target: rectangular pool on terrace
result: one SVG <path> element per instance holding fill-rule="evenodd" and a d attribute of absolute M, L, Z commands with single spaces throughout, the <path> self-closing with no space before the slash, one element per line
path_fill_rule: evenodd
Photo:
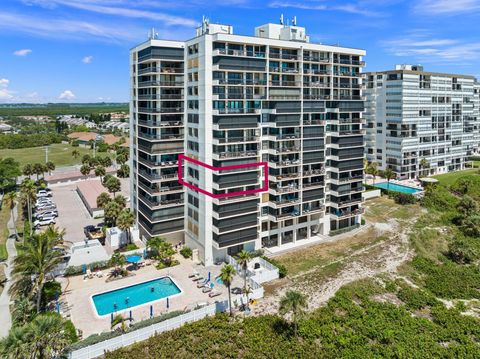
<path fill-rule="evenodd" d="M 181 291 L 177 285 L 173 281 L 170 277 L 164 277 L 106 292 L 93 295 L 92 299 L 97 315 L 101 316 L 135 307 L 179 294 Z"/>
<path fill-rule="evenodd" d="M 396 183 L 380 182 L 382 183 L 377 183 L 373 185 L 375 187 L 388 190 L 393 191 L 410 194 L 414 194 L 423 191 L 420 189 L 411 187 L 397 184 Z"/>

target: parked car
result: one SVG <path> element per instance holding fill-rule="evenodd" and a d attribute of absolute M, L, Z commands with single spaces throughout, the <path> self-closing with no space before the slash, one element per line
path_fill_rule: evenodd
<path fill-rule="evenodd" d="M 37 192 L 37 198 L 42 198 L 51 197 L 52 195 L 51 193 L 44 190 L 39 190 L 41 191 Z"/>
<path fill-rule="evenodd" d="M 49 211 L 40 212 L 42 213 L 37 213 L 35 216 L 36 218 L 41 220 L 41 219 L 49 217 L 58 217 L 58 213 L 57 210 L 47 210 Z"/>
<path fill-rule="evenodd" d="M 45 203 L 47 204 L 42 204 L 36 207 L 36 212 L 40 212 L 52 210 L 56 210 L 56 205 L 52 203 Z"/>
<path fill-rule="evenodd" d="M 34 227 L 37 228 L 41 226 L 47 226 L 45 225 L 55 224 L 55 218 L 53 217 L 47 217 L 40 220 L 38 220 L 34 221 Z"/>
<path fill-rule="evenodd" d="M 51 189 L 47 187 L 43 188 L 42 189 L 41 187 L 37 189 L 37 193 L 38 192 L 42 191 L 51 192 Z"/>
<path fill-rule="evenodd" d="M 47 202 L 53 202 L 51 198 L 45 197 L 40 197 L 42 198 L 37 198 L 36 202 L 38 203 Z"/>

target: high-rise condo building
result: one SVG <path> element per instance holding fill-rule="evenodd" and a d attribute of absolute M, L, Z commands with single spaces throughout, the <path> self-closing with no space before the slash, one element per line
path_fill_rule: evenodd
<path fill-rule="evenodd" d="M 413 178 L 463 169 L 469 156 L 477 152 L 480 140 L 479 131 L 479 104 L 478 95 L 479 87 L 473 76 L 428 72 L 418 65 L 397 65 L 395 70 L 364 73 L 364 80 L 366 101 L 365 105 L 366 131 L 366 155 L 368 160 L 376 162 L 381 170 L 391 168 L 400 179 Z"/>
<path fill-rule="evenodd" d="M 184 188 L 178 182 L 177 168 L 178 164 L 178 154 L 184 153 L 184 86 L 184 42 L 166 41 L 151 39 L 131 50 L 130 59 L 131 98 L 130 107 L 131 120 L 130 125 L 132 167 L 131 172 L 131 203 L 137 219 L 139 229 L 142 237 L 149 238 L 157 235 L 168 238 L 173 241 L 182 241 L 184 233 Z"/>
<path fill-rule="evenodd" d="M 198 250 L 201 260 L 207 265 L 244 249 L 251 250 L 267 247 L 294 246 L 336 231 L 355 227 L 361 223 L 364 138 L 362 113 L 364 109 L 361 78 L 364 50 L 310 43 L 305 29 L 296 25 L 268 24 L 255 28 L 255 36 L 234 35 L 232 27 L 204 21 L 194 38 L 183 43 L 173 43 L 153 39 L 132 50 L 132 123 L 133 191 L 141 229 L 146 238 L 157 233 L 168 237 L 171 228 L 183 230 L 187 245 Z M 190 187 L 176 193 L 178 182 L 162 179 L 154 181 L 156 175 L 162 176 L 170 163 L 176 164 L 177 138 L 170 135 L 185 136 L 182 149 L 190 160 L 182 161 L 182 178 Z M 163 127 L 165 111 L 173 108 L 183 111 L 175 121 L 184 124 L 179 127 Z M 164 88 L 184 96 L 183 107 L 177 102 L 162 98 Z M 184 72 L 162 72 L 163 63 L 175 63 Z M 184 198 L 184 213 L 174 204 L 162 205 L 166 198 L 180 201 Z M 171 53 L 184 47 L 183 58 L 172 60 Z M 183 77 L 184 87 L 167 86 L 164 81 L 176 83 Z M 178 226 L 180 215 L 184 216 L 184 227 Z M 151 126 L 142 125 L 142 121 L 157 121 Z M 142 177 L 140 171 L 146 171 L 150 175 Z M 171 174 L 178 175 L 174 167 Z M 227 166 L 237 167 L 222 170 Z"/>

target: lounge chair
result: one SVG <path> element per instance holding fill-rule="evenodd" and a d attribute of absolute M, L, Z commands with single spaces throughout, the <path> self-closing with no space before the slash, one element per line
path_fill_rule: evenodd
<path fill-rule="evenodd" d="M 205 281 L 198 281 L 197 284 L 197 288 L 201 288 L 205 286 L 207 286 L 207 282 Z"/>
<path fill-rule="evenodd" d="M 198 271 L 194 270 L 193 273 L 188 276 L 188 278 L 193 278 L 199 276 L 200 274 Z"/>
<path fill-rule="evenodd" d="M 209 296 L 210 298 L 215 297 L 221 295 L 221 292 L 214 290 L 212 290 L 209 294 Z"/>
<path fill-rule="evenodd" d="M 90 279 L 94 277 L 94 276 L 90 269 L 87 269 L 86 272 L 86 276 Z"/>
<path fill-rule="evenodd" d="M 103 272 L 102 271 L 98 271 L 95 273 L 98 278 L 104 277 L 103 276 Z"/>
<path fill-rule="evenodd" d="M 213 289 L 212 288 L 208 286 L 204 286 L 202 290 L 203 294 L 204 293 L 212 292 Z"/>
<path fill-rule="evenodd" d="M 196 277 L 192 278 L 192 279 L 194 282 L 203 281 L 204 279 L 204 277 L 200 276 Z"/>

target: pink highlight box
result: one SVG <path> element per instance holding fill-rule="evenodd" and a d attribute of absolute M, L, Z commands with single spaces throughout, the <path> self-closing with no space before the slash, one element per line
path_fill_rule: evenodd
<path fill-rule="evenodd" d="M 186 187 L 199 192 L 208 196 L 212 198 L 219 198 L 240 196 L 245 195 L 264 192 L 268 191 L 268 162 L 261 162 L 245 164 L 217 167 L 212 166 L 192 158 L 186 156 L 182 154 L 178 154 L 178 182 Z M 263 167 L 264 173 L 265 178 L 263 187 L 258 189 L 248 190 L 218 194 L 214 194 L 189 183 L 185 182 L 183 179 L 183 172 L 182 165 L 183 161 L 190 162 L 204 167 L 213 171 L 218 171 L 240 169 L 254 167 Z"/>

